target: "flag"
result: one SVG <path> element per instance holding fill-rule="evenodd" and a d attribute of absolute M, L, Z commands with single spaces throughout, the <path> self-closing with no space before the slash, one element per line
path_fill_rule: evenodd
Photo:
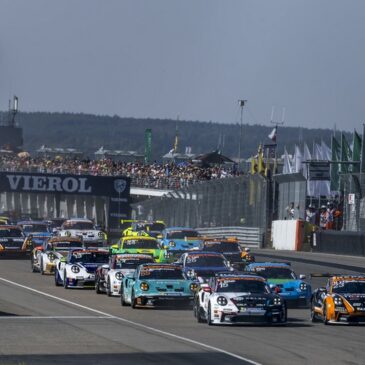
<path fill-rule="evenodd" d="M 323 160 L 323 157 L 322 146 L 316 143 L 314 143 L 313 150 L 314 148 L 313 152 L 313 156 L 315 160 Z"/>
<path fill-rule="evenodd" d="M 328 147 L 326 143 L 322 140 L 321 143 L 321 145 L 322 159 L 326 161 L 330 161 L 331 159 L 331 148 Z"/>
<path fill-rule="evenodd" d="M 286 148 L 284 148 L 284 157 L 283 174 L 290 174 L 292 173 L 292 169 L 290 161 Z"/>
<path fill-rule="evenodd" d="M 361 159 L 360 167 L 360 171 L 361 173 L 365 173 L 365 124 L 363 124 L 363 135 L 362 140 L 363 142 L 361 146 L 361 156 L 360 161 Z"/>
<path fill-rule="evenodd" d="M 265 170 L 265 167 L 263 155 L 263 150 L 261 145 L 260 144 L 258 151 L 258 161 L 257 172 L 260 174 L 264 174 Z"/>
<path fill-rule="evenodd" d="M 257 162 L 255 158 L 256 157 L 251 157 L 251 170 L 250 170 L 252 175 L 254 175 L 257 171 Z"/>
<path fill-rule="evenodd" d="M 345 137 L 344 133 L 342 133 L 341 136 L 341 163 L 340 167 L 341 173 L 348 173 L 349 171 L 349 165 L 342 162 L 350 161 L 351 159 L 352 153 L 349 145 Z"/>
<path fill-rule="evenodd" d="M 146 129 L 145 132 L 145 145 L 144 160 L 145 164 L 147 164 L 151 161 L 152 145 L 152 130 L 150 129 Z"/>
<path fill-rule="evenodd" d="M 302 162 L 303 156 L 301 152 L 299 147 L 296 144 L 295 146 L 295 150 L 293 162 L 292 171 L 296 173 L 297 173 L 301 172 L 302 168 Z"/>
<path fill-rule="evenodd" d="M 358 134 L 355 129 L 353 137 L 353 142 L 352 161 L 355 162 L 360 162 L 361 158 L 362 142 L 362 140 L 359 134 Z M 360 164 L 353 164 L 352 167 L 352 172 L 360 172 Z"/>
<path fill-rule="evenodd" d="M 276 142 L 277 132 L 277 126 L 274 127 L 274 128 L 268 136 L 268 139 L 269 137 L 272 141 Z"/>
<path fill-rule="evenodd" d="M 330 173 L 331 179 L 330 190 L 333 191 L 338 191 L 339 189 L 339 166 L 341 166 L 337 163 L 333 163 L 336 161 L 340 161 L 341 157 L 341 148 L 340 144 L 335 137 L 336 136 L 332 136 L 331 147 L 331 158 L 332 162 L 330 168 Z"/>

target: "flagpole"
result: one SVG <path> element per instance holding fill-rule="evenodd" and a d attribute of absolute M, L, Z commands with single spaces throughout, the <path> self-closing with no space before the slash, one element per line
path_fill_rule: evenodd
<path fill-rule="evenodd" d="M 241 147 L 242 139 L 243 121 L 243 108 L 247 102 L 247 100 L 246 100 L 240 99 L 242 100 L 238 100 L 239 105 L 241 110 L 240 113 L 240 129 L 239 136 L 238 155 L 238 168 L 240 168 L 241 160 Z"/>

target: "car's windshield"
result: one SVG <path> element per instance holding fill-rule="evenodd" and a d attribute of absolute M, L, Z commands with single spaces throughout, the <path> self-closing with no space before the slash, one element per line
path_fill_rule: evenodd
<path fill-rule="evenodd" d="M 186 259 L 186 266 L 189 267 L 221 267 L 226 266 L 226 264 L 225 260 L 222 256 L 218 255 L 213 255 L 209 254 L 205 255 L 201 254 L 202 255 L 199 254 L 195 255 L 189 255 Z"/>
<path fill-rule="evenodd" d="M 229 292 L 256 293 L 254 294 L 263 293 L 269 293 L 269 289 L 265 282 L 261 280 L 253 279 L 225 279 L 223 280 L 218 280 L 217 287 L 217 292 L 225 292 L 225 293 Z"/>
<path fill-rule="evenodd" d="M 48 226 L 45 224 L 23 224 L 22 227 L 25 233 L 33 232 L 48 232 L 49 230 Z"/>
<path fill-rule="evenodd" d="M 155 279 L 174 280 L 180 280 L 184 279 L 183 273 L 182 272 L 180 268 L 142 268 L 139 275 L 140 279 L 147 280 Z"/>
<path fill-rule="evenodd" d="M 152 263 L 154 259 L 150 258 L 146 258 L 144 259 L 117 259 L 115 265 L 117 270 L 118 269 L 136 269 L 139 265 L 147 263 Z"/>
<path fill-rule="evenodd" d="M 238 244 L 239 243 L 223 242 L 218 242 L 216 243 L 206 243 L 204 246 L 203 251 L 214 252 L 218 252 L 222 253 L 229 252 L 240 252 L 240 248 Z"/>
<path fill-rule="evenodd" d="M 10 237 L 14 238 L 23 237 L 23 234 L 21 230 L 19 229 L 1 229 L 0 232 L 0 237 Z"/>
<path fill-rule="evenodd" d="M 168 238 L 166 239 L 178 239 L 193 238 L 197 238 L 199 234 L 198 233 L 197 231 L 193 230 L 174 230 L 176 231 L 171 231 L 167 233 L 166 237 Z"/>
<path fill-rule="evenodd" d="M 71 263 L 77 263 L 75 262 L 84 263 L 108 263 L 109 256 L 107 253 L 95 252 L 75 252 L 77 253 L 73 253 L 71 259 Z"/>
<path fill-rule="evenodd" d="M 158 247 L 158 243 L 156 240 L 152 239 L 146 240 L 148 239 L 127 239 L 129 240 L 124 240 L 123 244 L 123 248 L 126 249 L 157 249 Z"/>
<path fill-rule="evenodd" d="M 255 267 L 254 270 L 259 276 L 269 279 L 296 279 L 296 275 L 295 274 L 290 268 L 282 267 Z"/>
<path fill-rule="evenodd" d="M 334 283 L 332 287 L 332 291 L 335 293 L 346 293 L 361 294 L 365 294 L 365 281 L 339 281 Z"/>
<path fill-rule="evenodd" d="M 79 230 L 93 230 L 94 228 L 94 226 L 92 222 L 72 222 L 68 221 L 70 222 L 65 222 L 63 225 L 63 229 L 68 230 L 66 229 Z"/>

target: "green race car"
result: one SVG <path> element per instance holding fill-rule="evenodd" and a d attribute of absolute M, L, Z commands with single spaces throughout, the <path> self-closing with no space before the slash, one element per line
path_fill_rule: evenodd
<path fill-rule="evenodd" d="M 117 244 L 110 246 L 110 254 L 125 254 L 123 253 L 132 254 L 144 254 L 151 255 L 155 261 L 161 263 L 166 262 L 166 250 L 161 248 L 158 240 L 152 237 L 148 237 L 142 236 L 138 237 L 134 236 L 127 237 L 122 237 Z"/>

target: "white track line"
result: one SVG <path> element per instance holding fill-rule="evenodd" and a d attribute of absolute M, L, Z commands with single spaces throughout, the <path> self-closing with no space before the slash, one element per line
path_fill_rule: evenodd
<path fill-rule="evenodd" d="M 58 316 L 28 316 L 8 315 L 10 316 L 4 315 L 6 316 L 0 316 L 0 321 L 2 320 L 25 319 L 30 320 L 35 319 L 39 320 L 40 319 L 89 319 L 110 319 L 110 317 L 108 316 Z"/>
<path fill-rule="evenodd" d="M 120 317 L 115 316 L 80 304 L 46 293 L 29 287 L 9 280 L 4 278 L 0 277 L 0 281 L 2 281 L 13 285 L 42 295 L 80 308 L 96 313 L 108 319 L 115 319 L 128 324 L 166 336 L 199 346 L 206 349 L 225 354 L 226 355 L 246 362 L 253 365 L 262 365 L 262 364 L 225 350 L 196 341 L 182 336 L 176 335 L 172 333 L 164 331 L 136 322 Z"/>

